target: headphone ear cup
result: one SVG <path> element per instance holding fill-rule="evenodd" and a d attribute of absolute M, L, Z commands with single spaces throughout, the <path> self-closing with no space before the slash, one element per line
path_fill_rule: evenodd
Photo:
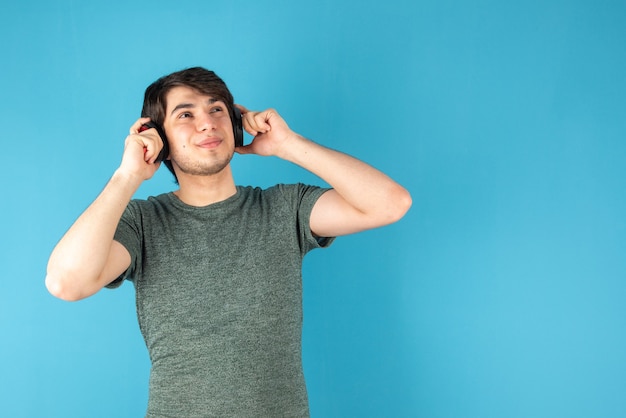
<path fill-rule="evenodd" d="M 156 127 L 157 131 L 163 142 L 163 147 L 160 152 L 156 160 L 158 162 L 165 160 L 169 155 L 169 146 L 167 138 L 164 132 L 160 127 Z"/>
<path fill-rule="evenodd" d="M 233 116 L 232 121 L 234 138 L 235 146 L 238 147 L 243 146 L 243 136 L 242 117 L 241 112 L 238 107 L 233 107 Z"/>

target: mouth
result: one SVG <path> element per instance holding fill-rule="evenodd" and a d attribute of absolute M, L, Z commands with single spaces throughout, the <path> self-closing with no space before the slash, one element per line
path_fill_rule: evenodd
<path fill-rule="evenodd" d="M 211 137 L 203 140 L 198 143 L 197 142 L 197 146 L 201 148 L 210 149 L 217 148 L 223 141 L 222 139 L 213 137 Z"/>

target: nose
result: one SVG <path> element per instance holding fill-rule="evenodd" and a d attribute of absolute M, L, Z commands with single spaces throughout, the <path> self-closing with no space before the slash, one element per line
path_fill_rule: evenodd
<path fill-rule="evenodd" d="M 202 131 L 213 130 L 215 129 L 215 122 L 211 114 L 206 112 L 202 112 L 197 118 L 197 127 L 198 131 Z"/>

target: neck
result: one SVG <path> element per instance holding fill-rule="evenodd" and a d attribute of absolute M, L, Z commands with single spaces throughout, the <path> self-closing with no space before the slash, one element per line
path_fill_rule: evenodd
<path fill-rule="evenodd" d="M 177 175 L 180 188 L 173 193 L 183 202 L 188 205 L 200 207 L 205 206 L 225 200 L 232 196 L 236 193 L 236 188 L 230 167 L 230 164 L 219 173 L 210 176 L 184 175 Z"/>

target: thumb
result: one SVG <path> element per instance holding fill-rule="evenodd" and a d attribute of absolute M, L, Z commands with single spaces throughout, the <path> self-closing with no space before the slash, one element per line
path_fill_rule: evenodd
<path fill-rule="evenodd" d="M 253 150 L 252 149 L 252 144 L 248 144 L 243 146 L 235 147 L 235 152 L 239 154 L 254 154 Z"/>

